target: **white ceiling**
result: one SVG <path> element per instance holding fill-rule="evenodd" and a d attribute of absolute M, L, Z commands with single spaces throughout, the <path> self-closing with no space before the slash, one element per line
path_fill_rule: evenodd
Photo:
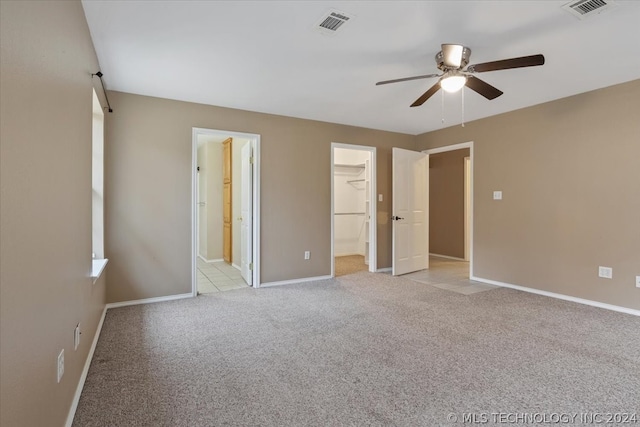
<path fill-rule="evenodd" d="M 82 1 L 107 88 L 111 90 L 413 134 L 417 134 L 461 123 L 461 94 L 444 95 L 444 125 L 440 92 L 420 107 L 410 108 L 410 104 L 435 83 L 436 79 L 418 80 L 375 87 L 377 81 L 438 72 L 434 59 L 442 43 L 459 43 L 472 49 L 470 64 L 541 53 L 547 58 L 545 66 L 490 72 L 476 75 L 505 92 L 492 102 L 465 88 L 465 122 L 640 78 L 640 1 L 617 1 L 617 7 L 581 21 L 560 8 L 566 1 L 275 1 Z M 313 30 L 322 15 L 332 8 L 356 16 L 330 37 Z"/>

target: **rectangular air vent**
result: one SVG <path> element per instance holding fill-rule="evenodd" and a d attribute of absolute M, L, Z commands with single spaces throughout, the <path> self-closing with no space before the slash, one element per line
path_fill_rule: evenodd
<path fill-rule="evenodd" d="M 337 10 L 331 9 L 318 21 L 315 27 L 316 30 L 324 34 L 332 35 L 335 34 L 338 29 L 342 28 L 346 24 L 350 22 L 354 17 L 353 15 L 349 15 L 343 12 Z"/>
<path fill-rule="evenodd" d="M 578 1 L 573 1 L 563 6 L 563 9 L 580 19 L 584 19 L 588 17 L 596 15 L 604 11 L 612 8 L 616 6 L 616 3 L 612 0 L 580 0 Z"/>

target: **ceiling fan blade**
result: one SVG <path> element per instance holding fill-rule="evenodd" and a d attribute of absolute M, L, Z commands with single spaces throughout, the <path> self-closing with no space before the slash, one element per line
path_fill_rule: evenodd
<path fill-rule="evenodd" d="M 467 76 L 466 86 L 488 99 L 491 100 L 496 98 L 503 94 L 503 92 L 489 84 L 473 76 Z"/>
<path fill-rule="evenodd" d="M 428 78 L 438 77 L 440 75 L 436 74 L 427 74 L 429 75 L 424 75 L 411 77 L 396 79 L 384 81 L 377 82 L 376 85 L 381 85 L 406 81 L 413 80 Z"/>
<path fill-rule="evenodd" d="M 543 65 L 545 62 L 545 57 L 541 54 L 508 59 L 483 63 L 479 64 L 470 65 L 467 69 L 468 72 L 479 72 L 477 73 L 492 71 L 526 67 Z"/>
<path fill-rule="evenodd" d="M 421 106 L 422 104 L 432 96 L 440 89 L 440 85 L 438 81 L 430 88 L 411 105 L 411 107 Z"/>
<path fill-rule="evenodd" d="M 458 68 L 462 65 L 463 51 L 464 47 L 462 45 L 450 44 L 442 44 L 441 47 L 443 55 L 443 61 L 445 66 Z"/>

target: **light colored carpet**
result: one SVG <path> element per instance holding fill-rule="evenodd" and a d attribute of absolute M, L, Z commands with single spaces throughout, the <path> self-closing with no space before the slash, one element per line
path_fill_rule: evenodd
<path fill-rule="evenodd" d="M 191 299 L 113 309 L 108 312 L 76 414 L 73 426 L 312 426 L 373 425 L 420 426 L 453 425 L 450 414 L 498 412 L 514 413 L 637 412 L 640 399 L 640 318 L 504 288 L 470 295 L 453 293 L 404 278 L 364 272 L 325 281 L 259 289 L 245 288 Z"/>
<path fill-rule="evenodd" d="M 338 277 L 362 271 L 368 271 L 368 266 L 364 262 L 364 256 L 358 255 L 353 255 L 351 256 L 345 256 L 335 257 L 335 276 Z"/>

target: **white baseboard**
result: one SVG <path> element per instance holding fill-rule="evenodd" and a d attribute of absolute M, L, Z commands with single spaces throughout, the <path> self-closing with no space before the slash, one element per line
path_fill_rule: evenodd
<path fill-rule="evenodd" d="M 376 270 L 376 273 L 380 273 L 391 272 L 392 270 L 391 266 L 386 268 L 380 268 Z"/>
<path fill-rule="evenodd" d="M 320 276 L 303 278 L 290 280 L 279 281 L 263 283 L 259 285 L 260 288 L 265 287 L 277 286 L 291 284 L 302 283 L 316 281 L 328 280 L 332 278 L 331 274 L 324 276 Z"/>
<path fill-rule="evenodd" d="M 234 263 L 232 263 L 232 267 L 236 268 L 237 270 L 241 271 L 241 267 Z"/>
<path fill-rule="evenodd" d="M 186 293 L 184 294 L 171 295 L 167 296 L 150 298 L 112 303 L 107 304 L 106 307 L 108 309 L 121 307 L 135 305 L 154 303 L 195 297 L 192 293 Z"/>
<path fill-rule="evenodd" d="M 105 318 L 107 309 L 106 305 L 105 305 L 97 328 L 88 354 L 79 381 L 68 415 L 65 425 L 67 427 L 71 427 L 74 419 L 75 415 L 83 389 L 94 354 Z"/>
<path fill-rule="evenodd" d="M 503 282 L 472 276 L 470 280 L 481 282 L 502 287 L 510 288 L 530 293 L 537 294 L 553 298 L 569 301 L 591 306 L 638 316 L 640 316 L 640 310 L 633 309 L 595 301 L 585 299 L 552 292 L 521 286 Z"/>
<path fill-rule="evenodd" d="M 465 261 L 465 259 L 463 258 L 455 257 L 444 255 L 433 253 L 429 253 L 430 256 L 447 259 L 450 259 L 460 261 Z"/>
<path fill-rule="evenodd" d="M 207 259 L 200 255 L 198 255 L 198 258 L 207 263 L 221 262 L 224 260 L 222 259 Z"/>

